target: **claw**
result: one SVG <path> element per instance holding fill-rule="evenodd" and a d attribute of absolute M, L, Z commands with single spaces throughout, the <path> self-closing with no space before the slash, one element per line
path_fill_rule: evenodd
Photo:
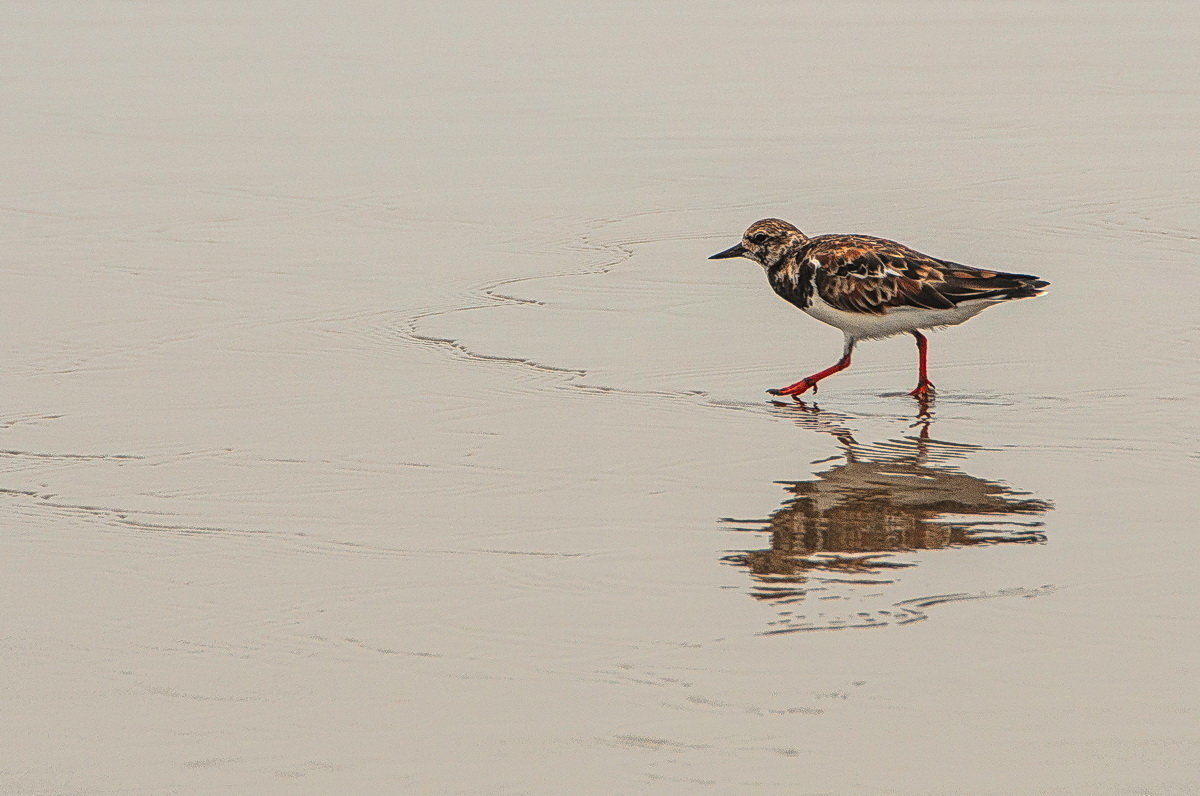
<path fill-rule="evenodd" d="M 777 396 L 790 396 L 795 397 L 802 394 L 810 389 L 816 392 L 816 384 L 806 379 L 787 387 L 776 389 L 771 389 L 767 391 L 769 394 Z"/>

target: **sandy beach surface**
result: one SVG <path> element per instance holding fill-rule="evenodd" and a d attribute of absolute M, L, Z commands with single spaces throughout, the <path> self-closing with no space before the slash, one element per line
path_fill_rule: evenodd
<path fill-rule="evenodd" d="M 1198 374 L 1200 9 L 1195 3 L 618 3 L 600 5 L 443 3 L 15 3 L 0 11 L 3 68 L 0 416 L 1 793 L 398 793 L 1186 794 L 1200 792 L 1200 587 Z M 910 338 L 868 343 L 805 404 L 774 404 L 764 393 L 834 362 L 841 336 L 774 297 L 753 262 L 707 259 L 761 216 L 782 216 L 811 234 L 854 231 L 893 238 L 940 257 L 1050 279 L 1048 296 L 1003 306 L 931 339 L 931 374 L 940 391 L 927 417 L 911 399 L 917 356 Z"/>

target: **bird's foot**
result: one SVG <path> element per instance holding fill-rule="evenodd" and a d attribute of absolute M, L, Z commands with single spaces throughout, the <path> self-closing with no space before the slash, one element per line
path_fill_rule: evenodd
<path fill-rule="evenodd" d="M 931 382 L 925 381 L 921 381 L 914 390 L 909 393 L 910 396 L 920 399 L 927 399 L 932 397 L 936 391 L 934 386 Z"/>
<path fill-rule="evenodd" d="M 776 396 L 792 396 L 795 400 L 799 400 L 798 396 L 806 392 L 811 388 L 815 394 L 817 387 L 817 382 L 805 378 L 800 381 L 786 387 L 778 389 L 768 389 L 768 394 Z"/>

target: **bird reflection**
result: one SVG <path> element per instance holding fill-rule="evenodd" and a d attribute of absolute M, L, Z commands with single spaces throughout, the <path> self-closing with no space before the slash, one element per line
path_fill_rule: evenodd
<path fill-rule="evenodd" d="M 917 564 L 906 552 L 971 546 L 1045 542 L 1040 517 L 1053 507 L 1050 503 L 996 482 L 969 475 L 953 464 L 978 447 L 931 439 L 932 416 L 925 405 L 915 425 L 917 434 L 873 445 L 858 444 L 841 417 L 804 404 L 777 407 L 802 426 L 835 437 L 843 451 L 809 481 L 779 482 L 790 495 L 766 520 L 727 520 L 741 531 L 770 534 L 770 548 L 731 553 L 723 561 L 748 570 L 754 581 L 752 594 L 759 599 L 787 603 L 801 602 L 813 590 L 826 599 L 832 584 L 875 585 L 891 583 L 897 570 Z"/>

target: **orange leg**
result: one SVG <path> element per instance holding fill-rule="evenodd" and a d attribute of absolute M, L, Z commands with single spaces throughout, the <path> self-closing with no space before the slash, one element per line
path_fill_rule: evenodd
<path fill-rule="evenodd" d="M 851 356 L 855 341 L 851 338 L 847 338 L 843 356 L 839 361 L 830 367 L 783 388 L 767 390 L 769 394 L 779 396 L 793 396 L 795 400 L 801 400 L 797 397 L 810 389 L 816 392 L 818 382 L 831 375 L 849 367 L 851 363 Z"/>
<path fill-rule="evenodd" d="M 918 331 L 913 330 L 912 334 L 916 339 L 919 355 L 919 379 L 916 388 L 908 394 L 920 398 L 925 398 L 935 391 L 934 385 L 929 381 L 927 371 L 927 338 Z"/>

